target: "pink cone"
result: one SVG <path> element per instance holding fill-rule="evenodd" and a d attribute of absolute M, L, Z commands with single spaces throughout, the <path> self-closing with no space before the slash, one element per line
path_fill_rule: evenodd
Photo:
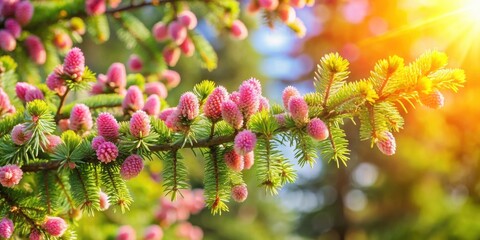
<path fill-rule="evenodd" d="M 243 130 L 237 134 L 234 140 L 234 148 L 237 153 L 243 156 L 247 153 L 252 152 L 255 147 L 257 139 L 255 134 L 253 133 L 249 130 Z"/>
<path fill-rule="evenodd" d="M 221 109 L 222 117 L 230 126 L 231 126 L 236 129 L 240 129 L 243 125 L 243 118 L 242 114 L 235 103 L 231 100 L 227 100 L 222 103 Z"/>
<path fill-rule="evenodd" d="M 136 238 L 136 233 L 134 229 L 131 226 L 127 225 L 122 225 L 118 230 L 117 235 L 115 239 L 118 240 L 135 240 Z"/>
<path fill-rule="evenodd" d="M 152 35 L 154 36 L 155 40 L 159 42 L 164 40 L 168 38 L 168 26 L 164 23 L 160 21 L 155 24 L 152 29 Z"/>
<path fill-rule="evenodd" d="M 241 184 L 233 187 L 232 186 L 231 194 L 234 201 L 239 202 L 243 202 L 247 199 L 248 195 L 248 190 L 246 185 L 245 184 Z"/>
<path fill-rule="evenodd" d="M 145 229 L 145 231 L 143 239 L 146 240 L 161 240 L 163 237 L 163 231 L 161 227 L 157 225 L 151 225 Z"/>
<path fill-rule="evenodd" d="M 44 95 L 43 94 L 38 88 L 34 87 L 29 89 L 28 89 L 25 95 L 25 101 L 28 102 L 32 101 L 37 99 L 42 100 L 44 99 Z"/>
<path fill-rule="evenodd" d="M 58 145 L 62 143 L 62 141 L 60 137 L 55 135 L 49 135 L 47 136 L 48 144 L 44 145 L 42 143 L 42 149 L 47 153 L 54 153 L 55 149 Z"/>
<path fill-rule="evenodd" d="M 161 103 L 159 97 L 156 95 L 150 95 L 147 99 L 144 106 L 142 110 L 145 111 L 148 115 L 153 116 L 158 116 L 160 112 Z"/>
<path fill-rule="evenodd" d="M 85 8 L 88 15 L 100 15 L 106 12 L 106 1 L 104 0 L 86 0 L 85 4 Z"/>
<path fill-rule="evenodd" d="M 59 95 L 63 95 L 66 91 L 67 89 L 66 82 L 63 78 L 62 80 L 61 74 L 58 74 L 63 72 L 63 70 L 62 66 L 57 66 L 57 67 L 54 72 L 53 72 L 47 77 L 46 84 L 50 90 L 57 92 Z"/>
<path fill-rule="evenodd" d="M 7 19 L 4 25 L 6 30 L 10 33 L 11 33 L 14 38 L 17 39 L 19 38 L 22 31 L 22 29 L 20 25 L 16 20 L 12 19 Z"/>
<path fill-rule="evenodd" d="M 234 102 L 234 103 L 238 105 L 240 102 L 240 96 L 239 92 L 235 91 L 231 93 L 229 97 L 230 100 Z"/>
<path fill-rule="evenodd" d="M 135 112 L 132 116 L 130 120 L 130 132 L 134 137 L 138 138 L 145 137 L 149 135 L 151 126 L 150 125 L 150 118 L 144 111 L 140 110 Z"/>
<path fill-rule="evenodd" d="M 5 30 L 0 30 L 0 48 L 5 51 L 9 52 L 14 50 L 16 47 L 16 42 L 15 38 L 9 31 Z"/>
<path fill-rule="evenodd" d="M 131 71 L 136 72 L 140 72 L 142 70 L 143 66 L 143 62 L 139 56 L 135 54 L 131 54 L 128 61 L 128 66 Z"/>
<path fill-rule="evenodd" d="M 240 86 L 239 93 L 239 101 L 238 106 L 243 115 L 245 119 L 247 119 L 252 115 L 258 111 L 260 102 L 260 96 L 258 92 L 258 89 L 252 84 L 248 83 L 244 83 Z"/>
<path fill-rule="evenodd" d="M 108 196 L 105 192 L 101 191 L 100 192 L 99 194 L 100 198 L 99 203 L 100 207 L 100 211 L 104 211 L 108 209 L 110 207 L 110 203 L 108 197 Z"/>
<path fill-rule="evenodd" d="M 21 1 L 16 5 L 15 12 L 15 17 L 18 22 L 19 23 L 24 26 L 25 25 L 29 23 L 33 15 L 34 11 L 34 9 L 30 1 Z"/>
<path fill-rule="evenodd" d="M 15 87 L 16 94 L 19 99 L 23 101 L 26 101 L 25 96 L 28 90 L 35 88 L 34 86 L 29 84 L 25 82 L 18 82 Z"/>
<path fill-rule="evenodd" d="M 253 151 L 248 153 L 247 153 L 243 156 L 244 164 L 244 169 L 250 169 L 254 164 L 254 153 Z"/>
<path fill-rule="evenodd" d="M 159 118 L 164 121 L 166 121 L 169 116 L 174 112 L 176 111 L 176 107 L 172 107 L 174 108 L 169 108 L 165 109 L 159 114 Z"/>
<path fill-rule="evenodd" d="M 46 52 L 43 44 L 41 40 L 41 39 L 34 35 L 31 35 L 27 37 L 25 41 L 25 45 L 28 51 L 30 59 L 35 63 L 40 65 L 45 63 L 46 59 Z"/>
<path fill-rule="evenodd" d="M 187 37 L 187 29 L 182 23 L 175 21 L 174 21 L 170 23 L 168 27 L 168 33 L 171 39 L 175 42 L 177 46 L 184 42 Z"/>
<path fill-rule="evenodd" d="M 67 223 L 62 218 L 56 217 L 47 217 L 47 219 L 43 225 L 43 227 L 47 233 L 55 237 L 59 237 L 62 236 L 68 227 Z"/>
<path fill-rule="evenodd" d="M 204 113 L 206 117 L 213 121 L 217 121 L 221 119 L 222 117 L 222 109 L 221 109 L 223 102 L 227 100 L 229 96 L 227 91 L 224 87 L 220 86 L 216 88 L 215 88 L 209 96 L 208 96 L 203 108 Z"/>
<path fill-rule="evenodd" d="M 302 125 L 308 122 L 308 106 L 303 97 L 297 96 L 295 96 L 290 98 L 288 106 L 289 106 L 289 110 L 292 118 L 296 123 Z"/>
<path fill-rule="evenodd" d="M 116 119 L 109 113 L 100 113 L 98 117 L 97 118 L 96 122 L 98 130 L 98 134 L 103 137 L 107 140 L 111 141 L 115 141 L 118 138 L 119 134 L 119 125 Z"/>
<path fill-rule="evenodd" d="M 298 90 L 294 87 L 293 86 L 289 86 L 285 88 L 282 94 L 282 98 L 285 109 L 289 109 L 288 105 L 290 98 L 296 96 L 300 96 L 300 94 Z"/>
<path fill-rule="evenodd" d="M 386 130 L 380 137 L 376 144 L 379 150 L 384 154 L 390 156 L 390 155 L 394 155 L 396 151 L 396 142 L 394 137 L 392 133 L 387 131 Z"/>
<path fill-rule="evenodd" d="M 87 105 L 81 104 L 76 104 L 72 109 L 70 115 L 70 123 L 69 128 L 74 131 L 86 131 L 90 130 L 93 126 L 93 123 L 91 113 Z"/>
<path fill-rule="evenodd" d="M 7 113 L 12 109 L 13 105 L 12 106 L 9 98 L 8 95 L 4 92 L 2 88 L 0 88 L 0 118 L 3 114 Z"/>
<path fill-rule="evenodd" d="M 14 226 L 13 221 L 5 217 L 1 220 L 0 221 L 0 238 L 2 238 L 9 239 L 13 234 L 14 230 Z"/>
<path fill-rule="evenodd" d="M 188 57 L 193 56 L 193 55 L 195 51 L 195 46 L 191 40 L 191 39 L 187 37 L 185 40 L 179 47 L 183 54 Z"/>
<path fill-rule="evenodd" d="M 230 32 L 233 38 L 234 37 L 236 39 L 241 40 L 245 39 L 248 35 L 248 31 L 244 23 L 239 20 L 235 20 L 232 24 L 231 29 L 230 27 Z"/>
<path fill-rule="evenodd" d="M 172 67 L 176 65 L 180 57 L 181 51 L 178 47 L 166 47 L 163 51 L 163 57 L 168 66 Z"/>
<path fill-rule="evenodd" d="M 259 102 L 259 111 L 263 111 L 264 110 L 268 111 L 270 110 L 270 106 L 269 101 L 268 99 L 262 96 L 261 95 Z"/>
<path fill-rule="evenodd" d="M 244 168 L 244 162 L 243 157 L 239 155 L 236 151 L 232 150 L 224 154 L 224 159 L 227 166 L 228 167 L 232 170 L 238 172 L 242 171 Z"/>
<path fill-rule="evenodd" d="M 125 113 L 129 112 L 130 111 L 134 112 L 143 108 L 144 104 L 144 102 L 143 95 L 141 91 L 137 86 L 133 85 L 134 86 L 130 86 L 122 103 L 122 107 Z"/>
<path fill-rule="evenodd" d="M 181 12 L 177 17 L 178 21 L 184 26 L 188 28 L 190 30 L 194 29 L 197 25 L 197 18 L 194 13 L 188 10 Z"/>
<path fill-rule="evenodd" d="M 192 120 L 196 118 L 199 114 L 199 104 L 198 99 L 194 93 L 190 92 L 185 92 L 180 98 L 179 104 L 178 104 L 177 108 L 180 114 L 180 117 L 184 118 L 186 120 Z"/>
<path fill-rule="evenodd" d="M 13 165 L 9 164 L 11 165 L 6 165 L 2 167 L 0 167 L 0 183 L 3 187 L 7 187 L 10 188 L 18 184 L 22 178 L 23 176 L 23 172 L 17 165 Z"/>
<path fill-rule="evenodd" d="M 107 83 L 110 87 L 114 88 L 125 89 L 126 87 L 127 82 L 126 71 L 124 64 L 117 62 L 111 65 L 108 70 L 107 75 Z"/>
<path fill-rule="evenodd" d="M 70 50 L 65 57 L 64 60 L 63 68 L 65 73 L 71 76 L 72 79 L 78 79 L 82 76 L 85 69 L 85 59 L 83 53 L 80 49 L 75 47 Z"/>
<path fill-rule="evenodd" d="M 96 151 L 97 158 L 103 163 L 108 163 L 114 161 L 115 161 L 119 154 L 118 149 L 116 145 L 110 142 L 105 142 L 101 144 Z"/>
<path fill-rule="evenodd" d="M 32 133 L 31 132 L 27 132 L 25 124 L 18 124 L 12 129 L 11 136 L 13 142 L 17 145 L 22 145 L 29 141 L 32 135 Z"/>
<path fill-rule="evenodd" d="M 329 132 L 328 128 L 323 121 L 318 118 L 314 118 L 308 123 L 307 128 L 307 133 L 312 137 L 317 140 L 324 140 L 329 137 Z"/>
<path fill-rule="evenodd" d="M 99 147 L 99 146 L 105 142 L 106 142 L 105 138 L 101 136 L 98 136 L 92 139 L 92 144 L 91 142 L 92 149 L 96 151 Z"/>
<path fill-rule="evenodd" d="M 159 98 L 164 99 L 167 97 L 168 93 L 168 92 L 164 84 L 160 82 L 150 82 L 145 84 L 145 93 L 148 95 L 156 94 Z"/>
<path fill-rule="evenodd" d="M 181 80 L 181 78 L 177 71 L 166 69 L 168 70 L 164 70 L 161 75 L 161 79 L 162 79 L 165 81 L 166 87 L 170 88 L 174 88 L 178 86 Z"/>
<path fill-rule="evenodd" d="M 128 180 L 135 177 L 143 170 L 144 164 L 142 158 L 138 155 L 133 154 L 135 155 L 131 155 L 125 159 L 125 160 L 122 164 L 120 170 L 120 174 L 123 179 Z"/>

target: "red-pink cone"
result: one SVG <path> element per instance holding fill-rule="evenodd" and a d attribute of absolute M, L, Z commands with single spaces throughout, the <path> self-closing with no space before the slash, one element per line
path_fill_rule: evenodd
<path fill-rule="evenodd" d="M 167 97 L 168 93 L 168 92 L 164 84 L 160 82 L 150 82 L 146 84 L 145 85 L 145 93 L 148 95 L 156 95 L 161 98 L 164 99 Z"/>
<path fill-rule="evenodd" d="M 85 4 L 86 11 L 88 15 L 100 15 L 106 12 L 106 4 L 105 0 L 86 0 Z"/>
<path fill-rule="evenodd" d="M 101 144 L 96 151 L 97 158 L 103 163 L 108 163 L 114 161 L 115 161 L 119 154 L 119 153 L 118 149 L 116 145 L 110 142 L 105 142 Z"/>
<path fill-rule="evenodd" d="M 29 35 L 25 41 L 25 44 L 29 54 L 30 59 L 37 64 L 41 65 L 45 63 L 46 59 L 46 52 L 43 44 L 41 40 L 41 39 L 34 35 Z"/>
<path fill-rule="evenodd" d="M 130 86 L 122 103 L 122 107 L 125 113 L 128 113 L 129 111 L 134 112 L 143 108 L 144 104 L 144 102 L 143 95 L 141 91 L 137 86 L 133 85 L 134 86 Z"/>
<path fill-rule="evenodd" d="M 279 4 L 279 0 L 258 0 L 260 7 L 261 7 L 269 11 L 275 10 L 278 6 Z"/>
<path fill-rule="evenodd" d="M 71 48 L 73 44 L 72 40 L 68 34 L 64 32 L 60 31 L 57 31 L 54 36 L 53 42 L 58 49 L 63 50 L 67 50 Z"/>
<path fill-rule="evenodd" d="M 172 67 L 176 65 L 180 57 L 181 51 L 178 47 L 166 47 L 163 51 L 163 55 L 164 59 L 167 64 L 167 65 Z"/>
<path fill-rule="evenodd" d="M 119 125 L 117 121 L 113 116 L 112 114 L 108 113 L 100 113 L 96 121 L 99 135 L 110 141 L 114 141 L 118 138 L 119 134 Z"/>
<path fill-rule="evenodd" d="M 110 87 L 114 88 L 125 89 L 127 84 L 126 70 L 124 64 L 117 62 L 111 65 L 108 70 L 107 75 L 107 83 Z"/>
<path fill-rule="evenodd" d="M 135 112 L 132 116 L 130 120 L 130 129 L 129 127 L 130 132 L 134 137 L 138 138 L 145 137 L 149 135 L 151 126 L 150 125 L 150 118 L 144 111 L 140 110 Z"/>
<path fill-rule="evenodd" d="M 288 106 L 289 106 L 289 110 L 292 118 L 297 124 L 302 125 L 308 122 L 308 113 L 309 113 L 308 109 L 308 105 L 303 98 L 304 97 L 298 96 L 294 96 L 290 98 Z"/>
<path fill-rule="evenodd" d="M 1 220 L 0 221 L 0 238 L 9 239 L 13 234 L 14 230 L 14 226 L 13 221 L 5 217 Z"/>
<path fill-rule="evenodd" d="M 419 94 L 422 104 L 430 108 L 434 109 L 438 109 L 444 106 L 444 97 L 440 91 L 436 90 L 435 90 L 430 93 L 427 94 L 423 93 Z"/>
<path fill-rule="evenodd" d="M 23 176 L 23 172 L 19 166 L 10 164 L 2 167 L 0 167 L 0 184 L 4 187 L 10 188 L 18 184 L 22 178 Z"/>
<path fill-rule="evenodd" d="M 22 31 L 22 29 L 20 25 L 16 20 L 12 19 L 7 19 L 5 22 L 5 29 L 12 34 L 13 37 L 17 39 L 19 38 Z"/>
<path fill-rule="evenodd" d="M 131 71 L 136 72 L 140 72 L 142 70 L 143 66 L 143 62 L 139 56 L 135 54 L 131 54 L 128 61 L 128 66 Z"/>
<path fill-rule="evenodd" d="M 198 99 L 194 93 L 190 92 L 185 92 L 180 98 L 180 99 L 179 103 L 177 107 L 177 111 L 179 111 L 180 115 L 180 117 L 186 120 L 190 121 L 196 118 L 199 114 L 199 104 Z"/>
<path fill-rule="evenodd" d="M 178 14 L 177 18 L 179 22 L 190 30 L 194 29 L 197 25 L 197 19 L 194 13 L 188 10 L 184 11 L 179 14 Z"/>
<path fill-rule="evenodd" d="M 70 123 L 69 128 L 74 131 L 82 131 L 82 132 L 90 130 L 92 128 L 93 124 L 91 113 L 87 105 L 81 104 L 76 104 L 72 109 L 70 115 Z"/>
<path fill-rule="evenodd" d="M 191 40 L 191 39 L 187 37 L 185 40 L 179 47 L 184 55 L 188 57 L 193 56 L 193 55 L 195 51 L 195 46 Z"/>
<path fill-rule="evenodd" d="M 177 46 L 184 42 L 187 37 L 187 29 L 182 23 L 175 21 L 174 21 L 170 23 L 168 27 L 168 33 L 171 38 L 176 44 Z"/>
<path fill-rule="evenodd" d="M 231 194 L 234 201 L 239 202 L 243 202 L 247 199 L 248 195 L 248 190 L 246 184 L 242 184 L 232 187 Z"/>
<path fill-rule="evenodd" d="M 9 52 L 14 50 L 16 47 L 16 42 L 15 38 L 9 31 L 5 30 L 0 30 L 0 48 L 5 51 Z"/>
<path fill-rule="evenodd" d="M 232 150 L 224 154 L 224 159 L 227 166 L 228 167 L 232 170 L 238 172 L 242 171 L 244 168 L 244 161 L 242 156 L 238 154 L 235 150 Z"/>
<path fill-rule="evenodd" d="M 204 105 L 204 106 L 203 110 L 206 117 L 213 121 L 219 121 L 222 116 L 222 103 L 228 99 L 228 93 L 227 91 L 224 87 L 220 86 L 216 88 L 215 88 L 211 94 L 208 97 Z"/>
<path fill-rule="evenodd" d="M 253 151 L 255 147 L 257 140 L 256 135 L 252 132 L 249 130 L 243 130 L 236 135 L 234 141 L 234 148 L 237 153 L 243 156 L 245 154 Z"/>
<path fill-rule="evenodd" d="M 234 102 L 230 100 L 227 100 L 222 103 L 221 109 L 222 117 L 229 125 L 238 130 L 239 129 L 243 126 L 243 116 L 238 107 Z"/>
<path fill-rule="evenodd" d="M 377 141 L 376 146 L 377 144 L 378 149 L 384 154 L 389 156 L 395 154 L 396 148 L 396 142 L 394 137 L 391 132 L 385 131 L 387 132 L 383 132 Z"/>
<path fill-rule="evenodd" d="M 164 23 L 160 21 L 155 24 L 152 29 L 152 34 L 154 37 L 157 42 L 163 41 L 168 38 L 168 26 Z"/>
<path fill-rule="evenodd" d="M 142 110 L 146 112 L 148 115 L 153 116 L 158 116 L 160 112 L 161 103 L 159 97 L 156 95 L 152 95 L 148 97 Z"/>
<path fill-rule="evenodd" d="M 22 1 L 17 4 L 16 3 L 15 13 L 15 17 L 18 22 L 19 23 L 24 26 L 25 25 L 29 23 L 33 15 L 34 11 L 34 9 L 30 1 Z"/>
<path fill-rule="evenodd" d="M 239 20 L 235 20 L 232 24 L 231 29 L 230 27 L 230 32 L 233 38 L 234 37 L 236 39 L 241 40 L 245 39 L 248 35 L 248 31 L 244 23 Z"/>
<path fill-rule="evenodd" d="M 181 78 L 178 72 L 175 72 L 177 71 L 166 69 L 168 70 L 164 70 L 161 75 L 161 79 L 165 82 L 166 86 L 167 87 L 171 89 L 172 88 L 174 88 L 180 84 Z"/>
<path fill-rule="evenodd" d="M 244 169 L 250 169 L 254 164 L 254 153 L 253 151 L 248 153 L 247 153 L 243 156 L 244 164 Z"/>
<path fill-rule="evenodd" d="M 43 227 L 47 233 L 55 237 L 58 237 L 62 236 L 68 227 L 67 223 L 61 218 L 57 217 L 47 217 L 47 218 L 44 224 L 43 223 Z"/>
<path fill-rule="evenodd" d="M 296 96 L 300 96 L 300 94 L 298 90 L 294 87 L 293 86 L 289 86 L 285 88 L 282 94 L 282 98 L 285 109 L 287 109 L 288 111 L 289 107 L 288 104 L 291 97 Z"/>
<path fill-rule="evenodd" d="M 313 138 L 317 140 L 325 140 L 329 136 L 329 132 L 328 128 L 323 121 L 318 118 L 315 118 L 311 119 L 307 126 L 307 133 Z"/>
<path fill-rule="evenodd" d="M 135 177 L 143 170 L 144 164 L 142 158 L 138 155 L 134 154 L 127 157 L 121 166 L 120 170 L 120 174 L 123 179 L 128 180 Z"/>
<path fill-rule="evenodd" d="M 296 18 L 296 13 L 294 9 L 290 6 L 287 4 L 282 4 L 278 7 L 277 12 L 278 10 L 278 15 L 282 21 L 283 22 L 287 24 L 294 22 Z"/>
<path fill-rule="evenodd" d="M 70 50 L 67 54 L 64 59 L 63 69 L 66 74 L 70 75 L 71 78 L 75 80 L 81 78 L 85 69 L 85 59 L 83 53 L 80 49 L 75 47 Z"/>
<path fill-rule="evenodd" d="M 14 126 L 11 133 L 11 137 L 13 142 L 17 145 L 22 145 L 29 141 L 32 135 L 32 133 L 27 131 L 26 126 L 25 124 L 19 124 L 15 126 Z"/>

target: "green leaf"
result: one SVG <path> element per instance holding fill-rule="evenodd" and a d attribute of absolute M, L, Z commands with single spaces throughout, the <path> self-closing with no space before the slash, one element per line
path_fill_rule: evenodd
<path fill-rule="evenodd" d="M 199 101 L 200 105 L 203 105 L 207 98 L 215 88 L 215 84 L 213 81 L 209 80 L 203 80 L 203 81 L 195 85 L 194 89 L 193 90 L 194 93 L 197 97 Z"/>
<path fill-rule="evenodd" d="M 201 67 L 206 69 L 209 71 L 211 71 L 217 68 L 218 59 L 217 55 L 215 51 L 209 42 L 202 36 L 198 34 L 191 32 L 190 35 L 191 40 L 195 47 L 196 51 L 195 50 L 195 55 L 199 60 L 201 63 Z"/>
<path fill-rule="evenodd" d="M 87 30 L 88 32 L 92 37 L 96 43 L 102 43 L 108 40 L 110 36 L 110 30 L 108 22 L 107 17 L 106 15 L 99 15 L 95 16 L 91 16 L 87 18 Z"/>

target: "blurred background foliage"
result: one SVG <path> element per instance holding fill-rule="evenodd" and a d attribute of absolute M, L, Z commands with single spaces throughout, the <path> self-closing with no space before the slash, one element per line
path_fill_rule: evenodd
<path fill-rule="evenodd" d="M 346 168 L 320 161 L 313 169 L 299 169 L 299 179 L 281 192 L 279 197 L 271 197 L 259 190 L 251 173 L 247 171 L 246 178 L 249 183 L 250 196 L 244 204 L 232 204 L 231 212 L 212 217 L 207 209 L 191 218 L 192 223 L 203 228 L 206 239 L 480 239 L 480 183 L 479 179 L 480 139 L 478 98 L 480 69 L 477 65 L 480 58 L 480 19 L 477 15 L 480 8 L 477 1 L 421 0 L 317 0 L 314 8 L 306 8 L 298 13 L 309 30 L 305 39 L 298 39 L 287 28 L 279 26 L 272 30 L 264 25 L 252 26 L 256 21 L 246 14 L 242 17 L 251 28 L 249 41 L 235 41 L 214 31 L 202 21 L 198 29 L 214 46 L 219 56 L 219 68 L 211 72 L 200 68 L 195 60 L 182 57 L 175 69 L 182 74 L 182 84 L 170 93 L 167 101 L 173 105 L 180 94 L 204 79 L 210 79 L 232 91 L 241 81 L 251 77 L 259 78 L 264 84 L 265 95 L 280 103 L 280 92 L 286 85 L 294 85 L 304 93 L 312 91 L 313 70 L 319 58 L 328 52 L 339 52 L 351 62 L 351 81 L 367 77 L 376 60 L 397 54 L 409 62 L 428 49 L 444 50 L 450 58 L 450 66 L 463 68 L 468 76 L 466 86 L 454 97 L 446 92 L 446 106 L 438 112 L 422 108 L 407 114 L 406 129 L 396 136 L 398 150 L 395 156 L 387 157 L 358 139 L 358 127 L 351 123 L 346 124 L 353 157 Z M 130 212 L 124 215 L 109 211 L 97 215 L 93 218 L 85 216 L 79 225 L 79 235 L 83 239 L 112 239 L 119 224 L 130 224 L 139 229 L 154 221 L 154 213 L 162 193 L 158 177 L 161 167 L 155 160 L 141 177 L 129 182 L 135 202 Z M 112 62 L 119 61 L 126 62 L 130 53 L 114 35 L 108 42 L 98 45 L 86 40 L 80 46 L 85 52 L 88 65 L 98 73 L 104 73 Z M 185 155 L 192 178 L 192 187 L 202 187 L 202 162 L 186 150 Z M 162 18 L 150 8 L 133 11 L 136 16 L 141 16 L 148 27 Z"/>

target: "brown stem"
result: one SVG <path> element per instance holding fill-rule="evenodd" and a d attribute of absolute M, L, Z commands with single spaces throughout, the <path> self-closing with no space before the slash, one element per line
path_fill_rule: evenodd
<path fill-rule="evenodd" d="M 67 88 L 66 92 L 62 95 L 60 97 L 60 101 L 59 106 L 55 115 L 55 121 L 58 125 L 58 123 L 61 117 L 61 111 L 63 107 L 67 96 L 70 90 Z"/>

